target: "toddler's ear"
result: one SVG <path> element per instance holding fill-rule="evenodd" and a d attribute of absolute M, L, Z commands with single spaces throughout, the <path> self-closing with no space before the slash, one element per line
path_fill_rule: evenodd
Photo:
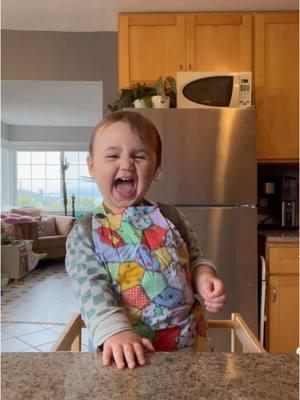
<path fill-rule="evenodd" d="M 157 182 L 161 180 L 163 173 L 162 169 L 159 167 L 158 167 L 155 173 L 153 180 L 155 182 Z"/>
<path fill-rule="evenodd" d="M 94 177 L 93 172 L 93 166 L 94 168 L 93 159 L 91 156 L 88 156 L 87 159 L 87 164 L 90 176 L 93 177 Z"/>

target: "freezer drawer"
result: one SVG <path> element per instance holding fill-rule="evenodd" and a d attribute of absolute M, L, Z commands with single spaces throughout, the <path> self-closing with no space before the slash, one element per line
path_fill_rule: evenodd
<path fill-rule="evenodd" d="M 185 207 L 179 209 L 185 214 L 189 220 L 198 237 L 200 246 L 203 250 L 208 258 L 215 262 L 217 266 L 220 278 L 224 281 L 227 293 L 227 302 L 223 310 L 218 313 L 208 313 L 208 319 L 230 319 L 232 312 L 239 312 L 243 317 L 254 333 L 258 336 L 258 299 L 257 276 L 257 239 L 256 216 L 256 208 L 215 208 Z M 225 332 L 214 332 L 214 337 L 216 344 L 216 350 L 221 351 L 229 351 L 230 337 Z"/>
<path fill-rule="evenodd" d="M 155 109 L 145 109 L 139 111 L 151 120 L 158 128 L 163 142 L 162 169 L 161 180 L 152 184 L 148 197 L 165 203 L 188 205 L 221 205 L 256 204 L 256 151 L 255 110 L 220 109 L 216 110 L 174 109 L 159 110 Z"/>

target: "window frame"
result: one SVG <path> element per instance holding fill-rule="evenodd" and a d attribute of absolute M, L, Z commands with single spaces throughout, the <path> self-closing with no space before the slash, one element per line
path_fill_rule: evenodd
<path fill-rule="evenodd" d="M 41 151 L 45 152 L 50 151 L 59 151 L 60 153 L 76 151 L 74 152 L 88 152 L 88 143 L 78 142 L 62 142 L 58 143 L 50 142 L 10 142 L 10 170 L 11 172 L 10 177 L 11 185 L 12 189 L 9 195 L 9 203 L 15 207 L 17 203 L 17 151 L 26 151 L 30 152 L 37 151 Z M 54 211 L 58 213 L 63 213 L 64 208 L 63 205 L 63 199 L 61 202 L 61 208 L 57 210 L 49 209 L 44 209 L 45 212 L 53 213 Z M 78 212 L 89 211 L 87 210 L 77 210 Z M 74 208 L 76 209 L 76 203 Z M 62 196 L 62 190 L 61 193 Z"/>

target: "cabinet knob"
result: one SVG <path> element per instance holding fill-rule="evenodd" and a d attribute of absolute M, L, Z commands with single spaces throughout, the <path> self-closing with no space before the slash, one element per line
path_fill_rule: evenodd
<path fill-rule="evenodd" d="M 192 66 L 193 65 L 189 64 L 189 71 L 192 71 Z"/>
<path fill-rule="evenodd" d="M 179 66 L 179 71 L 182 71 L 183 69 L 183 65 L 181 63 Z"/>
<path fill-rule="evenodd" d="M 272 301 L 275 302 L 277 298 L 277 289 L 274 287 L 273 286 L 272 293 Z"/>

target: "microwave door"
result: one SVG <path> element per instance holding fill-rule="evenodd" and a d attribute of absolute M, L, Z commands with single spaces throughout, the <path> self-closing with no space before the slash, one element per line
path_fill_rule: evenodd
<path fill-rule="evenodd" d="M 205 106 L 214 107 L 231 107 L 232 101 L 233 88 L 238 86 L 238 82 L 234 82 L 234 76 L 215 76 L 202 78 L 192 81 L 185 85 L 182 91 L 185 98 L 190 101 L 197 104 Z"/>
<path fill-rule="evenodd" d="M 234 76 L 233 79 L 233 87 L 231 100 L 230 105 L 230 107 L 239 107 L 240 103 L 240 80 L 238 76 Z"/>

